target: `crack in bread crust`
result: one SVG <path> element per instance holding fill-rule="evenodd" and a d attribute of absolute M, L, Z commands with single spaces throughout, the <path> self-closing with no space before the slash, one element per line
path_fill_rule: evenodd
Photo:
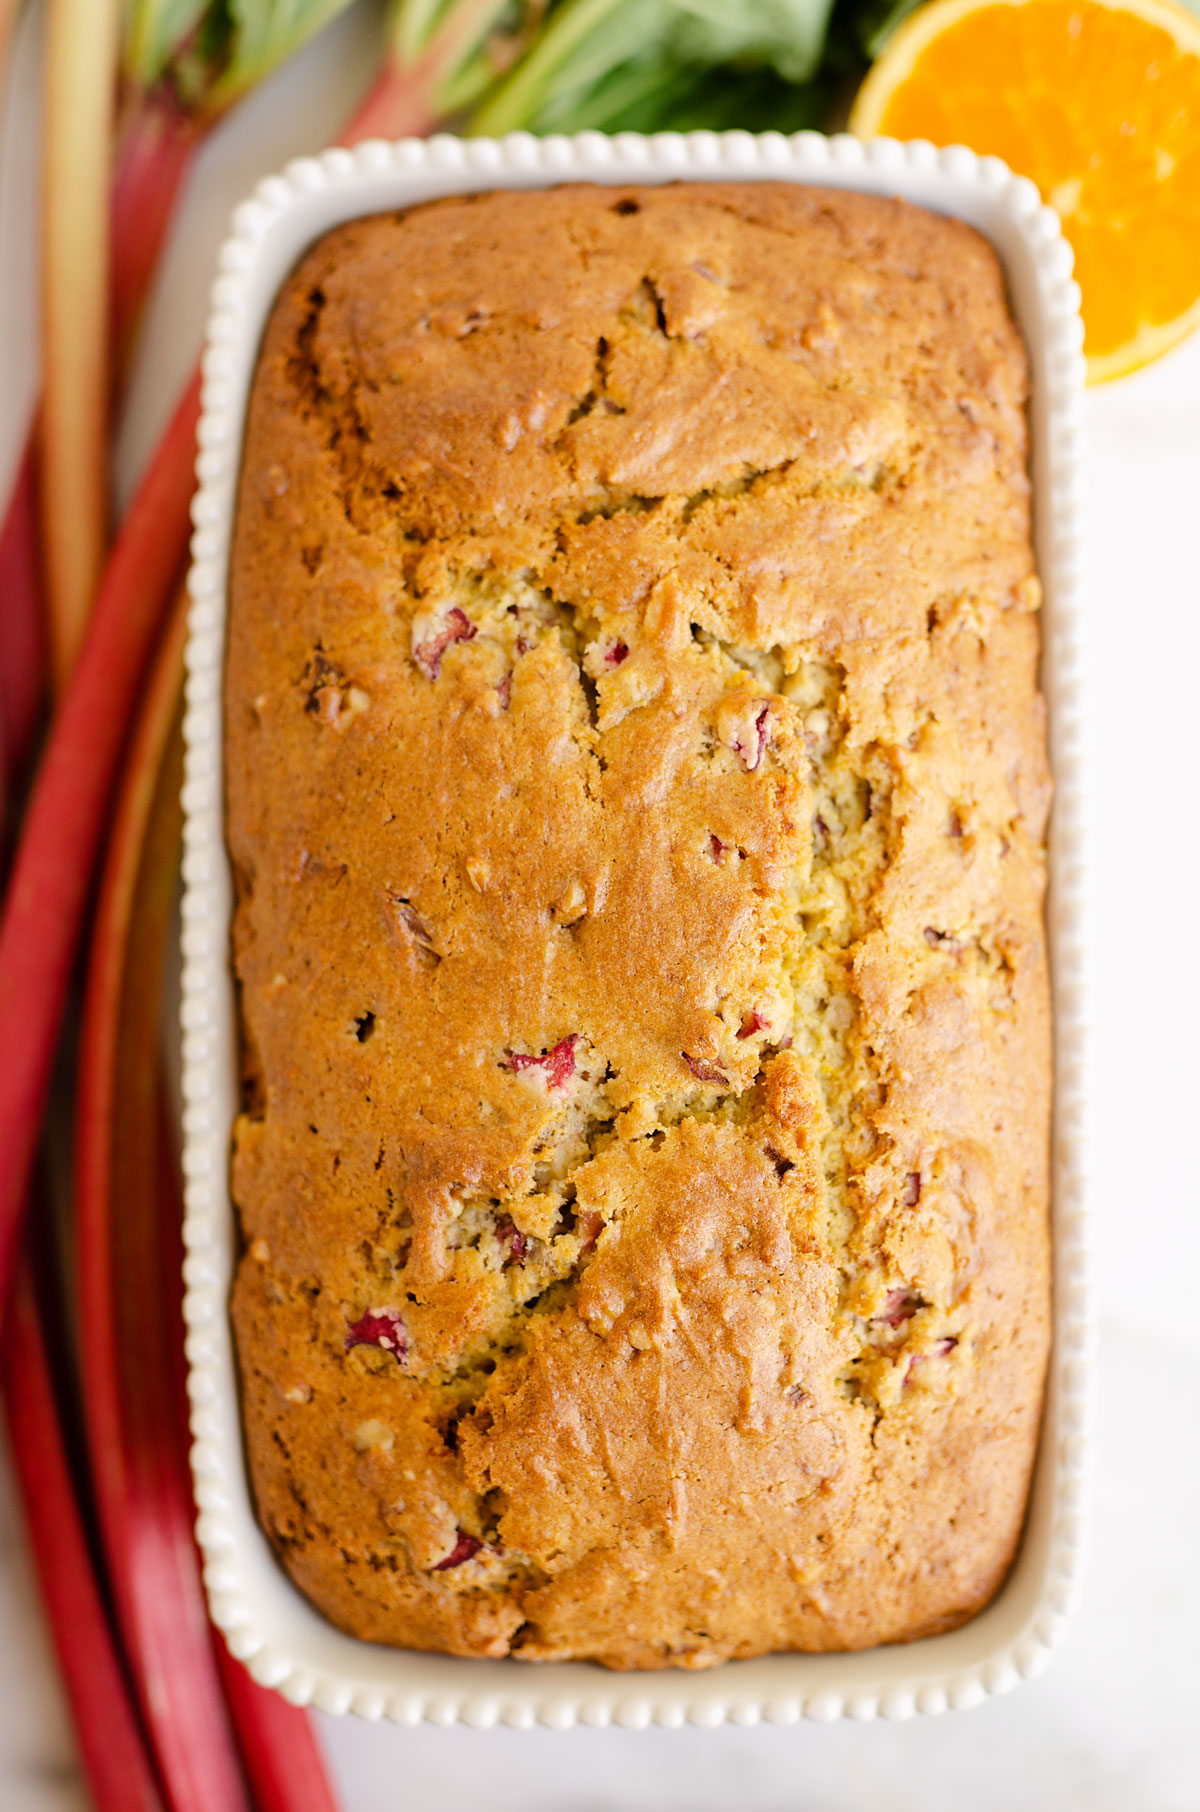
<path fill-rule="evenodd" d="M 308 254 L 277 302 L 255 381 L 238 506 L 227 684 L 228 812 L 245 1079 L 232 1171 L 245 1245 L 233 1302 L 251 1470 L 262 1523 L 300 1586 L 340 1626 L 375 1640 L 460 1653 L 688 1666 L 784 1648 L 854 1648 L 955 1626 L 996 1591 L 1017 1542 L 1036 1433 L 1048 1335 L 1047 1160 L 1049 1025 L 1041 921 L 1047 800 L 1025 440 L 1025 365 L 993 255 L 968 229 L 896 203 L 770 184 L 648 190 L 619 209 L 598 189 L 454 200 L 337 229 Z"/>

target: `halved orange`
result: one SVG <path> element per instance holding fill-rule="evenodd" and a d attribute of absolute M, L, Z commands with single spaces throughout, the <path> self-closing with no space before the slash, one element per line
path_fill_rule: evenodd
<path fill-rule="evenodd" d="M 1089 382 L 1101 381 L 1138 367 L 1159 355 L 1200 322 L 1200 20 L 1169 0 L 931 0 L 894 32 L 856 97 L 849 122 L 852 132 L 963 145 L 998 157 L 1033 180 L 1062 217 L 1082 294 Z"/>

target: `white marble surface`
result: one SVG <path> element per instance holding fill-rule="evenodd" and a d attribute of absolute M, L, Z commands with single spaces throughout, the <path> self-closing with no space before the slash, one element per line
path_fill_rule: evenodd
<path fill-rule="evenodd" d="M 901 1725 L 633 1733 L 397 1730 L 321 1718 L 320 1728 L 347 1812 L 438 1812 L 468 1806 L 511 1812 L 861 1812 L 888 1804 L 910 1811 L 1196 1812 L 1200 1805 L 1200 1664 L 1200 1433 L 1195 1412 L 1192 1293 L 1200 1273 L 1200 1188 L 1195 1157 L 1200 975 L 1194 926 L 1199 875 L 1194 740 L 1200 716 L 1200 335 L 1151 370 L 1090 395 L 1087 408 L 1090 467 L 1086 658 L 1093 811 L 1091 874 L 1096 1149 L 1091 1153 L 1101 1334 L 1094 1495 L 1085 1594 L 1071 1634 L 1047 1676 L 971 1713 Z M 129 485 L 198 341 L 209 269 L 229 208 L 257 175 L 330 134 L 370 64 L 374 14 L 363 6 L 223 130 L 204 155 L 154 305 L 121 452 L 122 488 Z M 0 1451 L 0 1805 L 4 1812 L 78 1812 L 87 1805 L 37 1606 L 5 1456 Z M 36 375 L 32 339 L 30 139 L 36 89 L 34 31 L 24 29 L 0 159 L 0 485 L 4 484 Z"/>

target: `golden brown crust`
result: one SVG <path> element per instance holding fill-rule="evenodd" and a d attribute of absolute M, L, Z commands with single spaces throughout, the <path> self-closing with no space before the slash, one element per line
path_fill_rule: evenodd
<path fill-rule="evenodd" d="M 308 254 L 278 299 L 254 385 L 235 536 L 227 696 L 228 811 L 247 1063 L 233 1178 L 246 1244 L 233 1299 L 251 1470 L 262 1522 L 299 1585 L 342 1628 L 385 1642 L 464 1653 L 685 1666 L 778 1649 L 858 1647 L 952 1627 L 982 1607 L 1006 1574 L 1023 1516 L 1048 1341 L 1047 1164 L 1049 1025 L 1041 913 L 1047 784 L 1026 470 L 1025 363 L 993 253 L 971 230 L 896 202 L 766 183 L 463 197 L 338 228 Z"/>

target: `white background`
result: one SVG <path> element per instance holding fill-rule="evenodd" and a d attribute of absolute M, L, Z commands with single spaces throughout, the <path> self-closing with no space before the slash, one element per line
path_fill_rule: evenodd
<path fill-rule="evenodd" d="M 1094 1148 L 1090 1154 L 1100 1335 L 1096 1454 L 1087 1575 L 1081 1610 L 1047 1677 L 971 1712 L 907 1724 L 677 1732 L 403 1730 L 317 1719 L 347 1812 L 819 1812 L 1199 1812 L 1200 1788 L 1200 1438 L 1195 1350 L 1200 1288 L 1200 966 L 1197 931 L 1200 817 L 1200 335 L 1149 370 L 1089 394 L 1086 417 L 1089 466 L 1084 643 L 1091 803 L 1089 907 L 1092 936 Z M 231 208 L 258 176 L 331 137 L 370 76 L 378 11 L 362 3 L 224 126 L 199 159 L 151 310 L 118 458 L 124 495 L 174 401 L 200 340 L 211 268 Z M 87 1803 L 37 1601 L 6 1455 L 0 1445 L 0 1807 L 5 1812 L 82 1812 Z M 3 495 L 36 386 L 34 154 L 38 79 L 36 15 L 23 26 L 11 72 L 0 158 L 0 491 Z"/>

